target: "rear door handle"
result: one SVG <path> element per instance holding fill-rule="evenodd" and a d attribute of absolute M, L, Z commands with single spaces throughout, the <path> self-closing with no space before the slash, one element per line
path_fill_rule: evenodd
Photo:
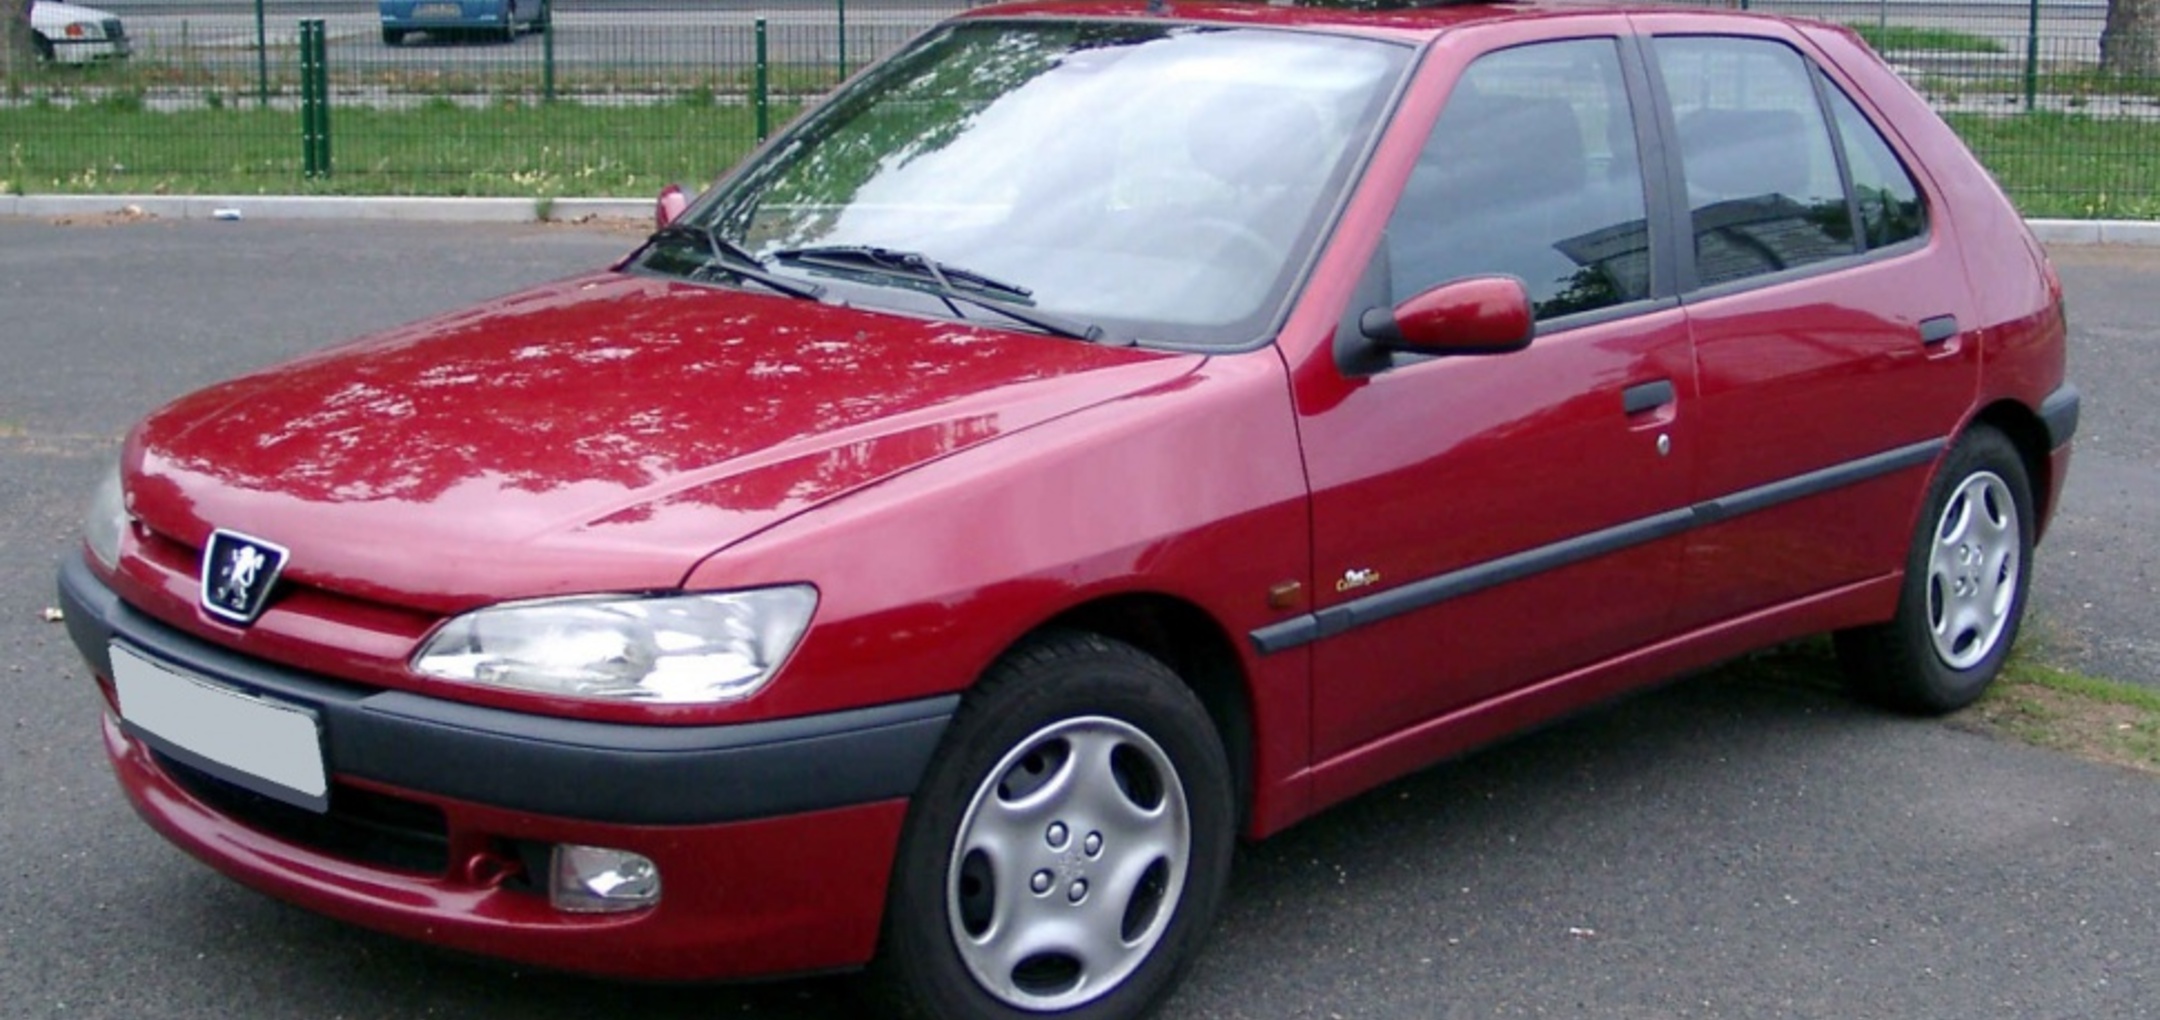
<path fill-rule="evenodd" d="M 1623 412 L 1630 417 L 1674 403 L 1676 392 L 1671 380 L 1661 380 L 1630 385 L 1623 392 Z"/>
<path fill-rule="evenodd" d="M 1923 344 L 1929 346 L 1937 345 L 1957 335 L 1959 326 L 1954 315 L 1941 315 L 1923 320 L 1919 323 L 1920 337 Z"/>

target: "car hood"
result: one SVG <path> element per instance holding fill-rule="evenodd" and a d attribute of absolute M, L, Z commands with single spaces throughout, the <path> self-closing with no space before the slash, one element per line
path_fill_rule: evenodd
<path fill-rule="evenodd" d="M 216 527 L 287 547 L 287 578 L 352 596 L 444 612 L 516 597 L 673 587 L 699 558 L 783 519 L 929 461 L 1190 372 L 1200 357 L 1122 349 L 606 272 L 562 282 L 309 356 L 187 396 L 152 415 L 132 435 L 126 456 L 130 509 L 149 529 L 199 548 Z"/>
<path fill-rule="evenodd" d="M 108 11 L 78 5 L 40 0 L 32 5 L 32 20 L 34 25 L 62 26 L 74 22 L 101 22 L 116 17 Z"/>

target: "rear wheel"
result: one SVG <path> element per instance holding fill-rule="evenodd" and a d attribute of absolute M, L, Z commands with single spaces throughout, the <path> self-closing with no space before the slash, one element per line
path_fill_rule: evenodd
<path fill-rule="evenodd" d="M 381 31 L 382 42 L 388 46 L 397 46 L 401 44 L 405 35 L 404 31 L 385 27 Z"/>
<path fill-rule="evenodd" d="M 1835 647 L 1850 684 L 1859 695 L 1902 711 L 1931 714 L 1953 711 L 1975 701 L 2000 671 L 2019 632 L 2029 584 L 2034 519 L 2029 477 L 2017 449 L 2000 431 L 1979 425 L 1958 440 L 1931 485 L 1927 505 L 1912 537 L 1897 615 L 1887 624 L 1838 633 Z"/>
<path fill-rule="evenodd" d="M 508 43 L 516 40 L 518 33 L 517 20 L 517 7 L 514 1 L 506 5 L 504 12 L 502 25 L 499 31 L 501 41 Z"/>
<path fill-rule="evenodd" d="M 54 60 L 55 54 L 54 44 L 47 37 L 41 34 L 34 34 L 32 42 L 36 57 L 39 61 L 48 63 Z"/>
<path fill-rule="evenodd" d="M 1196 952 L 1223 894 L 1233 840 L 1232 781 L 1222 745 L 1199 699 L 1167 667 L 1130 646 L 1089 634 L 1059 633 L 1032 641 L 1010 655 L 968 695 L 916 796 L 895 866 L 878 971 L 886 989 L 906 1013 L 943 1020 L 1007 1020 L 1049 1012 L 1085 1020 L 1137 1017 L 1165 993 Z"/>

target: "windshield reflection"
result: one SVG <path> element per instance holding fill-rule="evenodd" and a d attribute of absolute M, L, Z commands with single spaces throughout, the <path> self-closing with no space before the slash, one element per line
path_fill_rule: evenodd
<path fill-rule="evenodd" d="M 1407 60 L 1408 49 L 1389 43 L 1275 31 L 1149 24 L 971 22 L 943 29 L 835 98 L 773 150 L 687 214 L 758 254 L 813 246 L 868 245 L 910 250 L 1011 282 L 1031 292 L 1025 304 L 1142 339 L 1225 344 L 1249 341 L 1271 322 Z M 918 295 L 872 293 L 860 300 L 923 310 Z M 845 271 L 788 268 L 823 280 Z"/>

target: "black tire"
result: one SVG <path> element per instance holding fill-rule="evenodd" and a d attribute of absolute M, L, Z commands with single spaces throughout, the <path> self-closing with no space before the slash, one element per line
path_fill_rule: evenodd
<path fill-rule="evenodd" d="M 532 30 L 536 32 L 544 32 L 552 28 L 552 0 L 543 0 L 538 15 L 532 24 Z"/>
<path fill-rule="evenodd" d="M 406 33 L 402 30 L 383 28 L 381 32 L 382 42 L 387 46 L 400 46 Z"/>
<path fill-rule="evenodd" d="M 500 42 L 508 43 L 514 43 L 518 36 L 518 28 L 516 19 L 517 11 L 516 3 L 512 2 L 506 5 L 503 17 L 503 23 L 499 31 Z"/>
<path fill-rule="evenodd" d="M 51 63 L 55 57 L 54 44 L 47 37 L 40 33 L 35 33 L 32 40 L 33 48 L 37 59 L 44 63 Z"/>
<path fill-rule="evenodd" d="M 1225 890 L 1234 841 L 1233 783 L 1222 743 L 1198 697 L 1163 664 L 1129 645 L 1084 633 L 1054 631 L 1010 652 L 964 699 L 912 803 L 895 863 L 874 980 L 901 1014 L 938 1020 L 1019 1020 L 1051 1011 L 1069 1020 L 1112 1020 L 1145 1014 L 1175 983 L 1204 941 Z M 1059 945 L 1014 957 L 1010 968 L 997 959 L 1000 947 L 1019 949 L 1003 932 L 1051 932 L 1030 918 L 1069 926 L 1102 957 L 1095 967 Z M 983 845 L 1000 847 L 1002 864 L 993 864 Z M 1185 822 L 1180 836 L 1177 815 L 1181 797 Z M 1183 838 L 1183 866 L 1174 860 Z"/>
<path fill-rule="evenodd" d="M 2030 584 L 2034 515 L 2029 475 L 2016 447 L 1999 430 L 1977 425 L 1956 443 L 1930 484 L 1926 504 L 1912 535 L 1896 617 L 1885 624 L 1837 633 L 1834 644 L 1849 685 L 1858 696 L 1896 710 L 1918 714 L 1941 714 L 1961 708 L 1975 701 L 2000 672 L 2018 636 Z"/>

